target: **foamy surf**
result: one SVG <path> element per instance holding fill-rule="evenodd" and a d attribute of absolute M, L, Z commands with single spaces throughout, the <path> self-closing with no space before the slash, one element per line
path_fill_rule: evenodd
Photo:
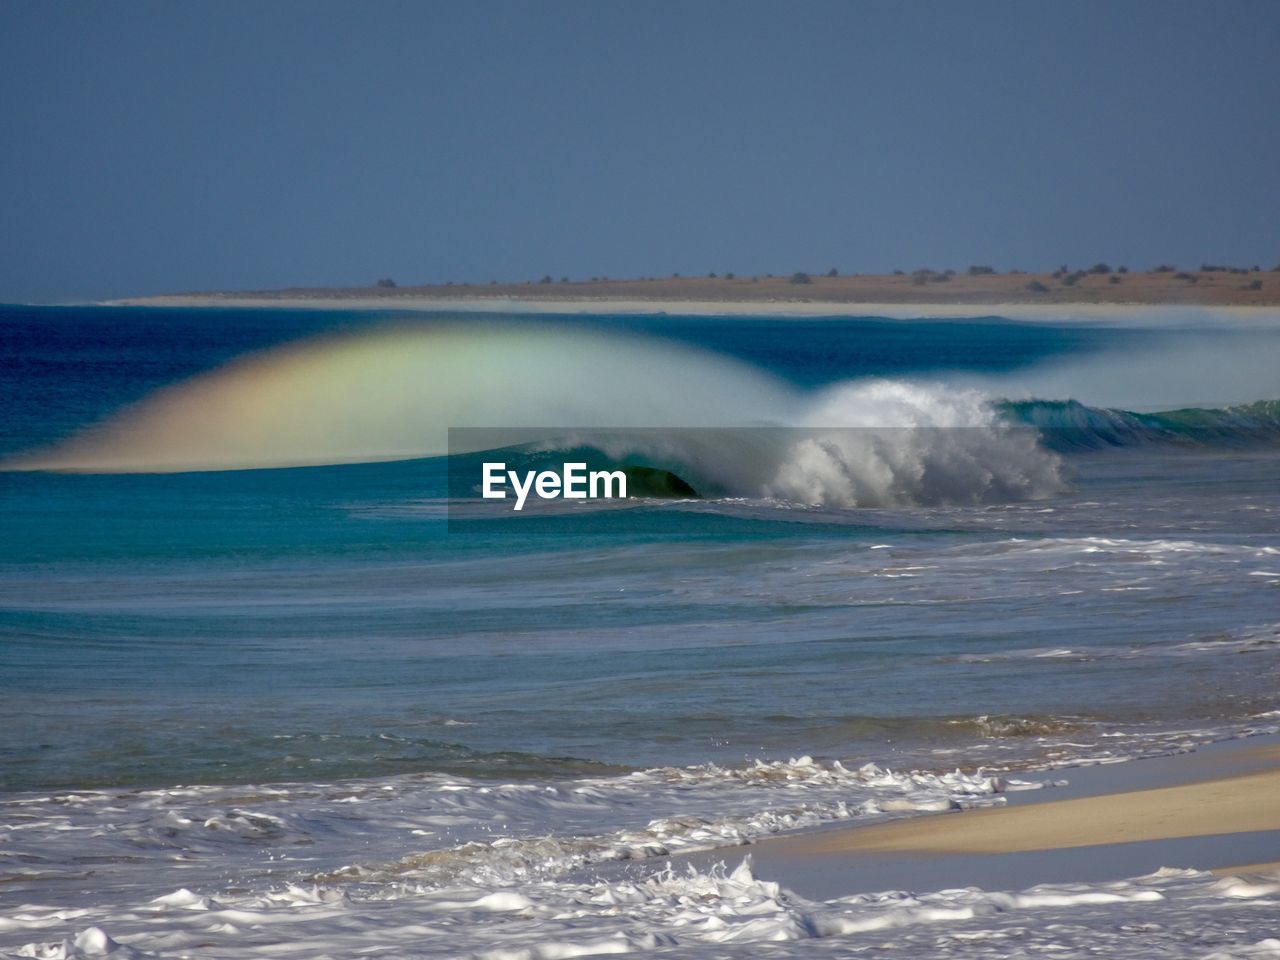
<path fill-rule="evenodd" d="M 711 765 L 651 769 L 617 777 L 503 782 L 429 774 L 331 783 L 186 787 L 133 791 L 88 791 L 22 795 L 4 800 L 4 857 L 14 868 L 11 884 L 38 883 L 45 891 L 74 889 L 84 878 L 75 852 L 91 841 L 113 885 L 158 890 L 167 872 L 177 869 L 191 885 L 215 884 L 232 863 L 244 875 L 313 882 L 320 878 L 449 886 L 464 883 L 500 886 L 559 875 L 588 863 L 663 857 L 676 852 L 742 845 L 764 836 L 826 823 L 994 802 L 1008 789 L 1036 789 L 1037 783 L 985 773 L 896 773 L 871 763 L 853 768 L 806 758 L 730 768 Z"/>
<path fill-rule="evenodd" d="M 1269 918 L 1280 884 L 1268 880 L 1218 877 L 1193 870 L 1164 869 L 1139 878 L 1105 883 L 1047 884 L 1012 892 L 966 888 L 926 893 L 886 891 L 811 902 L 754 873 L 747 859 L 732 869 L 662 872 L 645 879 L 608 883 L 534 883 L 516 892 L 470 888 L 345 891 L 331 887 L 290 885 L 265 893 L 203 898 L 182 887 L 148 902 L 123 904 L 110 913 L 27 906 L 4 924 L 6 933 L 35 935 L 8 956 L 80 960 L 91 957 L 145 958 L 171 956 L 239 958 L 269 953 L 281 957 L 350 956 L 369 952 L 406 956 L 531 960 L 613 954 L 652 954 L 697 957 L 751 957 L 847 956 L 850 952 L 923 957 L 1033 956 L 1052 953 L 1130 958 L 1187 958 L 1266 957 L 1278 950 Z M 49 940 L 40 931 L 69 925 L 78 930 L 73 936 Z"/>
<path fill-rule="evenodd" d="M 1269 898 L 1274 891 L 1262 884 L 1227 886 L 1190 871 L 1110 884 L 1073 884 L 1009 894 L 975 890 L 876 894 L 811 903 L 741 866 L 731 872 L 685 872 L 678 854 L 721 849 L 734 862 L 744 846 L 765 837 L 835 823 L 860 823 L 1003 802 L 1006 793 L 1055 785 L 1035 774 L 895 772 L 872 763 L 856 767 L 806 758 L 729 768 L 712 765 L 659 768 L 613 777 L 507 783 L 429 774 L 327 783 L 32 794 L 10 797 L 2 805 L 9 899 L 20 905 L 0 922 L 0 949 L 12 956 L 251 956 L 265 948 L 288 957 L 349 951 L 357 940 L 424 956 L 493 955 L 531 949 L 529 956 L 586 955 L 608 945 L 630 952 L 740 944 L 744 950 L 779 943 L 848 938 L 891 928 L 913 940 L 939 923 L 994 933 L 1016 913 L 1041 922 L 1043 910 L 1069 910 L 1086 925 L 1147 916 L 1136 906 L 1172 896 L 1230 900 Z M 1038 736 L 1064 732 L 1053 726 L 979 716 L 971 724 L 988 737 Z M 594 868 L 623 861 L 651 866 L 642 877 L 586 879 Z M 1080 950 L 1105 933 L 1105 926 L 1082 934 Z M 1130 757 L 1154 745 L 1129 743 Z M 93 849 L 90 862 L 76 853 Z"/>

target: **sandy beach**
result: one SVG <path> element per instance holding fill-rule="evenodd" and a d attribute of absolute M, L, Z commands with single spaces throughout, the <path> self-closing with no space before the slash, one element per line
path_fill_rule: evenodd
<path fill-rule="evenodd" d="M 1268 735 L 1204 747 L 1193 752 L 1114 765 L 1066 769 L 1046 778 L 1051 785 L 1041 790 L 1009 792 L 1000 806 L 961 810 L 864 826 L 825 829 L 764 840 L 749 848 L 755 870 L 806 896 L 827 898 L 883 889 L 931 890 L 972 885 L 988 889 L 1015 889 L 1045 883 L 1102 882 L 1143 875 L 1164 868 L 1191 868 L 1231 876 L 1278 873 L 1280 864 L 1280 736 Z M 717 858 L 710 853 L 688 858 L 704 868 Z"/>
<path fill-rule="evenodd" d="M 810 837 L 795 841 L 798 849 L 834 853 L 859 851 L 981 854 L 1023 852 L 1248 832 L 1280 830 L 1280 765 L 1265 771 L 1170 786 L 1000 809 L 966 811 L 957 816 L 931 817 L 918 822 L 900 822 L 847 831 L 820 840 Z M 1269 747 L 1266 754 L 1280 762 L 1280 749 Z"/>

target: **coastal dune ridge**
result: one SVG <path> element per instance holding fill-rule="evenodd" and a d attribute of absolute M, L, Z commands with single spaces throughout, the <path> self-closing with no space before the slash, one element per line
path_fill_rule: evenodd
<path fill-rule="evenodd" d="M 1280 308 L 1280 268 L 1223 268 L 1118 272 L 1103 263 L 1090 268 L 1063 273 L 1011 273 L 922 270 L 892 274 L 855 274 L 830 276 L 820 272 L 758 277 L 694 276 L 619 280 L 566 278 L 560 282 L 447 283 L 180 293 L 118 299 L 115 303 L 166 306 L 223 305 L 266 306 L 281 305 L 418 309 L 445 309 L 488 305 L 501 310 L 521 303 L 528 309 L 567 311 L 592 304 L 630 311 L 672 305 L 683 312 L 698 312 L 724 305 L 743 311 L 831 313 L 856 308 L 861 315 L 950 315 L 982 308 L 1001 314 L 1117 306 Z"/>

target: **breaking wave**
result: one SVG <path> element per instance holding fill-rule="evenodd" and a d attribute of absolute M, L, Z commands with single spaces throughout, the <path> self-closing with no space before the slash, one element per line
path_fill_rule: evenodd
<path fill-rule="evenodd" d="M 613 430 L 579 429 L 541 436 L 513 452 L 522 468 L 553 468 L 569 456 L 587 461 L 590 469 L 625 467 L 659 472 L 700 496 L 766 499 L 800 504 L 845 507 L 884 507 L 908 505 L 971 505 L 1040 499 L 1062 490 L 1060 458 L 1040 445 L 1037 432 L 1009 424 L 982 393 L 931 384 L 873 380 L 840 384 L 811 397 L 789 424 L 776 426 Z M 478 470 L 458 469 L 465 485 L 452 493 L 467 495 Z M 470 446 L 494 448 L 478 440 Z"/>
<path fill-rule="evenodd" d="M 443 324 L 387 328 L 294 344 L 246 357 L 171 387 L 50 448 L 26 452 L 1 464 L 8 469 L 122 473 L 248 469 L 457 456 L 524 443 L 528 455 L 592 449 L 605 461 L 653 471 L 666 491 L 843 507 L 1008 503 L 1051 496 L 1063 488 L 1059 452 L 1146 443 L 1237 444 L 1280 441 L 1280 401 L 1268 400 L 1235 407 L 1144 413 L 1086 406 L 1074 400 L 997 401 L 984 391 L 947 384 L 878 379 L 851 380 L 815 392 L 799 389 L 761 369 L 712 352 L 651 337 L 573 327 Z M 450 436 L 476 429 L 484 438 L 461 446 Z M 542 431 L 536 444 L 527 444 L 531 428 Z"/>
<path fill-rule="evenodd" d="M 1141 413 L 1118 409 L 1088 406 L 1075 400 L 1049 400 L 1001 401 L 995 406 L 1010 422 L 1038 428 L 1047 445 L 1060 450 L 1131 446 L 1145 444 L 1172 444 L 1188 446 L 1246 446 L 1280 443 L 1280 400 L 1271 399 L 1220 408 L 1186 408 L 1150 413 Z"/>
<path fill-rule="evenodd" d="M 979 390 L 882 380 L 855 381 L 814 393 L 797 389 L 763 370 L 710 352 L 653 338 L 577 328 L 439 325 L 428 327 L 395 327 L 292 345 L 236 361 L 172 387 L 47 450 L 28 452 L 3 464 L 11 469 L 130 473 L 244 469 L 420 458 L 502 447 L 492 433 L 564 425 L 580 429 L 648 428 L 646 448 L 613 450 L 615 456 L 639 456 L 650 467 L 672 459 L 685 481 L 720 494 L 847 506 L 989 502 L 1033 498 L 1054 492 L 1059 486 L 1057 458 L 1038 447 L 1033 432 L 1012 428 Z M 746 443 L 683 432 L 689 428 L 762 427 L 778 432 Z M 484 428 L 487 439 L 462 450 L 448 436 L 459 428 Z"/>

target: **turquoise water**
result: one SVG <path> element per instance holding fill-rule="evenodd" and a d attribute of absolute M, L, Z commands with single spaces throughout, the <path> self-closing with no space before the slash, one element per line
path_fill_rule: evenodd
<path fill-rule="evenodd" d="M 797 756 L 935 766 L 1115 753 L 1138 752 L 1174 732 L 1233 730 L 1274 708 L 1280 537 L 1274 406 L 1135 419 L 1061 396 L 1033 405 L 990 395 L 996 419 L 1048 428 L 1040 446 L 1064 453 L 1058 486 L 1006 501 L 900 497 L 866 507 L 750 495 L 538 517 L 539 532 L 479 522 L 449 531 L 446 460 L 159 474 L 0 472 L 0 775 L 6 790 L 330 780 L 435 771 L 489 778 L 565 777 L 709 762 L 730 766 Z M 0 451 L 12 454 L 60 440 L 152 393 L 245 355 L 322 334 L 355 337 L 381 328 L 384 315 L 328 312 L 9 307 L 0 312 Z M 928 386 L 928 403 L 942 403 L 956 378 L 1031 373 L 1048 364 L 1145 355 L 1178 337 L 1171 331 L 982 320 L 957 322 L 578 316 L 517 320 L 529 329 L 651 336 L 751 366 L 805 398 L 875 379 Z M 427 332 L 442 319 L 399 320 Z M 510 319 L 472 317 L 477 330 Z"/>

